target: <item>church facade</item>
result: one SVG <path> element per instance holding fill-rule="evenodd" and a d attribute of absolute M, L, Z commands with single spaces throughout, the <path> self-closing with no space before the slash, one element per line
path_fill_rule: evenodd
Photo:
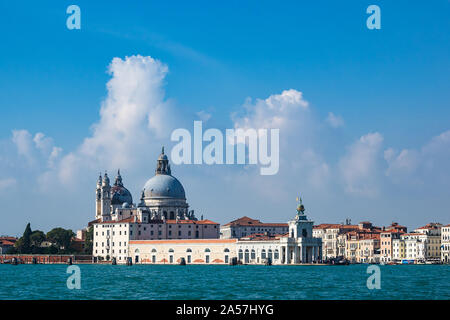
<path fill-rule="evenodd" d="M 98 178 L 96 190 L 96 208 L 95 220 L 90 223 L 93 227 L 93 255 L 95 260 L 104 260 L 109 261 L 114 259 L 118 262 L 125 262 L 129 253 L 128 247 L 131 240 L 196 239 L 219 239 L 220 225 L 207 219 L 197 219 L 193 210 L 189 210 L 189 206 L 186 200 L 185 191 L 182 185 L 176 178 L 172 176 L 169 162 L 163 147 L 162 154 L 158 157 L 155 175 L 146 182 L 142 191 L 139 203 L 134 205 L 131 193 L 125 187 L 119 170 L 112 186 L 107 173 Z"/>

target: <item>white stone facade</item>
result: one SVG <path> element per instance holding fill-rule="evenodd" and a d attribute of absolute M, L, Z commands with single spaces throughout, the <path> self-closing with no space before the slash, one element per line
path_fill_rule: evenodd
<path fill-rule="evenodd" d="M 442 263 L 450 263 L 450 224 L 442 227 L 441 232 L 441 259 Z"/>

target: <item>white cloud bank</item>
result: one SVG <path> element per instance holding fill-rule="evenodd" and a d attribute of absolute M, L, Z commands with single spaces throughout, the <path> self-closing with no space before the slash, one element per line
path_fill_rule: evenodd
<path fill-rule="evenodd" d="M 378 160 L 382 146 L 383 138 L 381 134 L 377 132 L 374 132 L 363 136 L 349 147 L 347 154 L 343 156 L 339 163 L 340 175 L 341 173 L 345 189 L 345 190 L 350 193 L 372 196 L 378 194 L 377 175 L 379 163 Z"/>
<path fill-rule="evenodd" d="M 156 146 L 155 141 L 168 136 L 173 126 L 174 114 L 170 102 L 164 100 L 164 80 L 168 71 L 168 67 L 159 61 L 152 58 L 138 55 L 124 58 L 113 58 L 108 70 L 112 77 L 107 84 L 108 94 L 100 109 L 100 120 L 93 127 L 93 134 L 84 140 L 78 150 L 70 153 L 63 158 L 59 167 L 59 179 L 64 183 L 70 183 L 82 168 L 87 168 L 89 172 L 103 168 L 128 168 L 139 165 L 140 162 L 144 161 L 148 150 Z"/>
<path fill-rule="evenodd" d="M 316 195 L 315 202 L 345 196 L 351 200 L 358 198 L 373 198 L 383 194 L 383 187 L 392 182 L 397 188 L 410 187 L 412 181 L 417 185 L 434 187 L 436 181 L 448 186 L 450 179 L 450 131 L 442 133 L 420 148 L 397 151 L 391 148 L 383 149 L 384 139 L 380 132 L 366 133 L 348 146 L 343 142 L 338 154 L 330 155 L 321 149 L 329 137 L 330 131 L 320 131 L 324 120 L 314 118 L 309 103 L 300 91 L 289 89 L 263 99 L 247 100 L 238 112 L 231 116 L 234 128 L 255 128 L 280 129 L 280 172 L 275 176 L 260 176 L 258 171 L 246 166 L 234 166 L 221 171 L 224 184 L 222 195 L 230 191 L 231 186 L 236 193 L 235 203 L 239 206 L 246 205 L 250 196 L 259 203 L 259 214 L 264 219 L 264 209 L 268 217 L 273 214 L 266 209 L 266 202 L 278 201 L 273 210 L 280 210 L 280 205 L 286 205 L 287 199 L 298 192 Z M 57 192 L 61 198 L 60 186 L 77 186 L 77 191 L 91 209 L 92 184 L 99 170 L 123 168 L 128 170 L 125 183 L 132 186 L 141 180 L 132 180 L 128 174 L 132 169 L 140 179 L 150 177 L 155 165 L 154 161 L 161 145 L 169 142 L 170 133 L 177 127 L 179 110 L 165 98 L 164 83 L 169 67 L 155 59 L 138 55 L 124 58 L 114 58 L 108 68 L 111 78 L 107 84 L 107 95 L 101 106 L 99 121 L 92 126 L 92 133 L 81 142 L 79 147 L 63 154 L 63 150 L 54 143 L 53 139 L 40 132 L 33 134 L 25 130 L 14 130 L 9 143 L 16 149 L 13 157 L 9 151 L 0 151 L 0 190 L 27 185 L 53 191 L 51 195 L 55 198 Z M 212 168 L 205 165 L 203 172 L 196 169 L 192 182 L 199 180 L 198 185 L 204 188 L 204 182 Z M 208 215 L 225 214 L 227 218 L 236 218 L 236 211 L 228 207 L 217 213 L 217 205 L 213 203 Z M 333 129 L 344 126 L 344 119 L 330 112 L 326 121 Z M 214 199 L 218 197 L 214 187 L 197 193 L 203 198 Z M 210 113 L 201 112 L 196 115 L 206 121 L 210 119 Z M 74 194 L 65 192 L 67 201 L 73 201 Z M 254 203 L 248 204 L 248 210 L 256 210 Z M 86 220 L 93 215 L 88 210 Z M 48 204 L 41 204 L 46 210 Z M 195 206 L 203 207 L 201 202 Z"/>

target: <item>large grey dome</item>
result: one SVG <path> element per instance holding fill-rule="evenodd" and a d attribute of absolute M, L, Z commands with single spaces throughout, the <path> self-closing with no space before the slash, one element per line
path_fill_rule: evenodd
<path fill-rule="evenodd" d="M 144 187 L 145 198 L 165 198 L 186 199 L 184 189 L 181 183 L 174 177 L 170 175 L 166 174 L 158 174 L 153 177 L 147 181 Z"/>

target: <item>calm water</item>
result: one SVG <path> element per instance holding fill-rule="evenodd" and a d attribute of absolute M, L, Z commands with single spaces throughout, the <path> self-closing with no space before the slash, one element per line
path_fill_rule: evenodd
<path fill-rule="evenodd" d="M 369 290 L 366 285 L 367 277 L 365 265 L 336 266 L 198 266 L 135 265 L 130 267 L 105 265 L 81 265 L 81 290 L 67 290 L 66 282 L 68 277 L 66 265 L 0 265 L 0 299 L 234 299 L 450 299 L 450 265 L 381 266 L 381 290 Z"/>

